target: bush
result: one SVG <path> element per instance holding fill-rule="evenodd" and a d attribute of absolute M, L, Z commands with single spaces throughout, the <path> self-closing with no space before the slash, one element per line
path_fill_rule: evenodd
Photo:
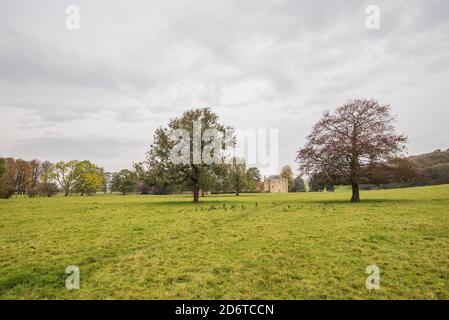
<path fill-rule="evenodd" d="M 299 176 L 297 176 L 294 180 L 294 182 L 292 188 L 288 191 L 293 192 L 306 192 L 306 187 L 303 179 Z"/>
<path fill-rule="evenodd" d="M 41 183 L 39 184 L 37 189 L 39 195 L 45 197 L 49 197 L 53 196 L 57 194 L 59 190 L 57 184 L 53 182 L 50 182 L 46 183 Z"/>

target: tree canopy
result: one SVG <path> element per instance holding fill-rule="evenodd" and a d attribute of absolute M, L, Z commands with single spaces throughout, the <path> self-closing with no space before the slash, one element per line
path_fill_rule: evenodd
<path fill-rule="evenodd" d="M 210 176 L 215 176 L 220 169 L 220 165 L 224 162 L 226 148 L 232 141 L 231 128 L 226 126 L 219 121 L 219 117 L 208 108 L 188 110 L 180 117 L 172 119 L 167 126 L 158 128 L 154 135 L 153 143 L 147 155 L 147 162 L 152 182 L 159 185 L 168 185 L 173 183 L 184 186 L 193 192 L 193 202 L 198 203 L 201 183 L 205 183 Z M 213 130 L 221 134 L 223 139 L 209 134 Z"/>
<path fill-rule="evenodd" d="M 378 168 L 383 167 L 389 162 L 399 157 L 404 150 L 407 139 L 404 135 L 395 133 L 394 123 L 395 117 L 391 115 L 391 107 L 387 104 L 379 104 L 376 100 L 356 99 L 349 101 L 337 109 L 333 113 L 326 111 L 319 122 L 315 124 L 307 139 L 305 146 L 298 151 L 297 160 L 301 171 L 325 183 L 329 182 L 337 184 L 350 184 L 352 188 L 352 202 L 360 202 L 359 184 L 370 180 L 373 171 L 379 172 Z"/>

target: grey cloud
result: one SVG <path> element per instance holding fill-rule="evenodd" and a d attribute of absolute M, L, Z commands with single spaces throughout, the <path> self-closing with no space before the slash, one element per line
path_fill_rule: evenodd
<path fill-rule="evenodd" d="M 81 160 L 85 159 L 89 160 L 98 161 L 102 164 L 108 163 L 111 158 L 122 163 L 123 167 L 129 167 L 131 163 L 127 157 L 134 156 L 136 161 L 142 158 L 146 149 L 149 145 L 147 141 L 134 139 L 119 139 L 91 137 L 59 137 L 51 136 L 49 137 L 32 138 L 17 141 L 8 148 L 2 151 L 2 155 L 31 159 L 35 158 L 54 161 L 76 159 Z"/>
<path fill-rule="evenodd" d="M 22 154 L 47 153 L 60 158 L 78 153 L 116 165 L 104 157 L 109 152 L 114 156 L 132 163 L 135 153 L 128 153 L 131 144 L 133 150 L 150 141 L 154 128 L 190 107 L 210 106 L 233 126 L 256 127 L 270 126 L 282 128 L 281 163 L 290 163 L 310 126 L 325 108 L 330 110 L 350 97 L 365 96 L 392 103 L 401 117 L 414 124 L 406 127 L 412 137 L 410 150 L 415 153 L 432 150 L 445 139 L 429 139 L 421 137 L 415 119 L 421 119 L 428 128 L 424 135 L 442 135 L 438 130 L 449 115 L 443 104 L 449 97 L 447 92 L 426 86 L 430 83 L 449 81 L 446 70 L 449 63 L 449 22 L 446 15 L 449 4 L 445 0 L 375 1 L 381 11 L 381 30 L 374 31 L 365 29 L 365 9 L 372 1 L 298 1 L 294 0 L 250 1 L 132 1 L 76 1 L 81 10 L 81 30 L 69 31 L 64 28 L 65 8 L 71 1 L 4 0 L 0 5 L 0 107 L 15 114 L 14 121 L 7 125 L 15 130 L 1 132 L 3 140 L 10 141 L 10 151 Z M 46 136 L 44 132 L 62 132 L 78 139 L 60 141 Z M 438 110 L 442 115 L 436 120 L 424 115 L 424 100 L 427 113 Z M 95 143 L 88 139 L 88 135 L 96 136 Z M 8 121 L 0 118 L 0 125 Z"/>

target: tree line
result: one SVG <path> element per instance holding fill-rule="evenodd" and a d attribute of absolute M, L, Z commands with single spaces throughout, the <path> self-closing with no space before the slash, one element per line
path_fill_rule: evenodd
<path fill-rule="evenodd" d="M 446 151 L 438 149 L 433 152 L 414 156 L 408 157 L 406 162 L 407 166 L 403 165 L 402 170 L 408 170 L 408 175 L 413 176 L 409 179 L 392 179 L 392 181 L 372 184 L 362 184 L 361 189 L 369 190 L 374 189 L 384 189 L 431 185 L 444 184 L 449 184 L 449 149 L 445 150 Z"/>
<path fill-rule="evenodd" d="M 32 197 L 38 196 L 49 197 L 61 192 L 66 196 L 73 193 L 78 193 L 81 195 L 87 195 L 95 193 L 105 186 L 105 174 L 103 169 L 87 160 L 81 161 L 76 160 L 70 161 L 61 161 L 54 163 L 47 161 L 32 160 L 28 161 L 22 159 L 4 158 L 0 158 L 0 198 L 8 198 L 14 194 Z"/>
<path fill-rule="evenodd" d="M 28 161 L 22 159 L 0 158 L 0 198 L 8 198 L 15 194 L 19 195 L 50 197 L 60 192 L 65 196 L 76 194 L 81 195 L 92 195 L 98 192 L 128 194 L 172 194 L 192 191 L 188 183 L 170 180 L 162 176 L 156 176 L 148 166 L 148 162 L 135 163 L 132 170 L 124 169 L 114 173 L 106 172 L 100 167 L 86 160 L 82 161 L 75 160 L 55 162 L 34 160 Z M 243 192 L 258 192 L 261 188 L 262 176 L 257 167 L 247 167 L 244 160 L 230 164 L 224 164 L 212 174 L 203 174 L 200 179 L 199 190 L 199 195 L 204 197 L 208 193 L 233 193 L 237 196 Z M 304 180 L 299 176 L 293 179 L 293 172 L 290 166 L 284 166 L 281 171 L 280 176 L 288 180 L 289 192 L 306 192 Z M 321 189 L 311 188 L 311 191 L 321 191 Z"/>
<path fill-rule="evenodd" d="M 100 192 L 109 193 L 116 192 L 124 195 L 132 193 L 143 194 L 169 194 L 186 192 L 190 190 L 188 184 L 178 183 L 154 176 L 145 162 L 134 163 L 132 170 L 124 169 L 114 173 L 106 172 L 100 167 L 86 160 L 82 161 L 75 160 L 69 161 L 61 161 L 54 163 L 47 161 L 15 159 L 11 158 L 0 158 L 0 198 L 8 198 L 15 194 L 20 195 L 48 197 L 53 196 L 60 192 L 67 196 L 72 194 L 85 195 L 90 195 Z M 246 168 L 245 162 L 237 164 L 224 166 L 214 174 L 201 176 L 200 189 L 201 195 L 205 196 L 207 192 L 222 193 L 234 192 L 237 196 L 242 192 L 256 192 L 261 179 L 260 171 L 256 167 Z"/>
<path fill-rule="evenodd" d="M 36 160 L 28 161 L 8 158 L 0 160 L 0 196 L 8 197 L 15 193 L 19 194 L 50 196 L 61 190 L 66 196 L 72 193 L 87 195 L 101 190 L 125 194 L 133 192 L 161 194 L 191 192 L 195 203 L 208 192 L 234 192 L 237 196 L 242 192 L 257 191 L 262 178 L 257 168 L 248 168 L 242 159 L 230 156 L 226 149 L 235 143 L 232 128 L 222 123 L 217 115 L 209 108 L 200 108 L 187 111 L 178 117 L 170 120 L 167 125 L 157 128 L 153 137 L 153 143 L 146 155 L 145 161 L 134 164 L 133 170 L 125 169 L 115 173 L 109 173 L 88 161 L 61 161 L 55 164 Z M 306 190 L 303 178 L 308 177 L 310 191 L 333 191 L 336 185 L 350 185 L 352 189 L 351 202 L 360 202 L 360 189 L 367 185 L 410 184 L 422 175 L 416 163 L 404 157 L 407 139 L 405 135 L 396 133 L 390 105 L 380 103 L 372 99 L 353 99 L 338 107 L 334 112 L 326 111 L 307 137 L 305 145 L 299 149 L 296 160 L 301 174 L 294 179 L 290 166 L 283 167 L 280 175 L 288 180 L 289 191 L 298 192 Z M 448 163 L 426 170 L 427 180 L 447 181 L 435 179 L 434 174 L 445 176 Z M 226 144 L 209 135 L 210 131 L 226 134 Z M 208 155 L 214 162 L 195 161 L 198 155 Z M 201 137 L 200 145 L 195 143 L 195 134 Z M 188 161 L 172 161 L 179 156 Z M 183 140 L 179 132 L 189 137 Z"/>

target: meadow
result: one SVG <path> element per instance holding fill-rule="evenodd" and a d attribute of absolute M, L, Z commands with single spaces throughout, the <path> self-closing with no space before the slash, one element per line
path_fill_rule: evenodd
<path fill-rule="evenodd" d="M 350 193 L 345 188 L 333 193 L 244 194 L 238 197 L 230 195 L 211 195 L 201 199 L 201 203 L 196 207 L 188 195 L 165 196 L 107 195 L 42 198 L 15 198 L 0 201 L 0 298 L 5 299 L 449 299 L 449 185 L 361 192 L 362 203 L 349 204 Z M 69 264 L 80 267 L 80 290 L 65 289 L 65 269 Z M 380 290 L 366 290 L 366 266 L 376 264 L 381 270 Z"/>

